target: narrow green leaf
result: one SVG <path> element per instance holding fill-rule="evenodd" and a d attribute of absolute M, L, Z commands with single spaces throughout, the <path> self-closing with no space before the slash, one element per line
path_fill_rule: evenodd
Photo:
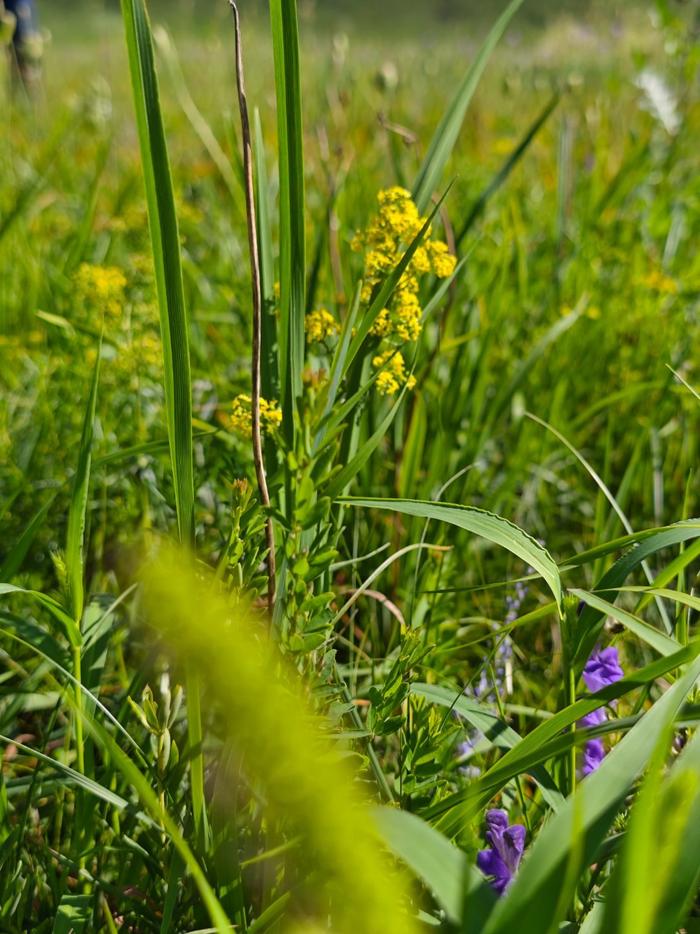
<path fill-rule="evenodd" d="M 68 599 L 74 623 L 80 628 L 84 605 L 84 581 L 85 563 L 84 552 L 89 493 L 93 437 L 100 364 L 101 341 L 95 363 L 89 396 L 84 418 L 76 472 L 74 477 L 68 517 L 65 556 Z"/>
<path fill-rule="evenodd" d="M 617 588 L 622 585 L 632 571 L 640 565 L 646 558 L 662 549 L 696 538 L 700 537 L 700 522 L 696 519 L 681 522 L 669 527 L 651 532 L 650 534 L 642 533 L 630 538 L 635 543 L 629 551 L 616 561 L 614 565 L 602 576 L 593 589 L 597 592 L 607 592 L 610 600 L 614 600 L 617 594 Z M 576 652 L 577 673 L 580 673 L 599 636 L 606 614 L 592 606 L 586 606 L 579 617 L 579 631 L 581 635 Z M 623 541 L 630 541 L 627 536 Z"/>
<path fill-rule="evenodd" d="M 420 211 L 424 211 L 433 193 L 439 184 L 446 165 L 458 138 L 468 106 L 491 54 L 505 32 L 512 18 L 522 4 L 523 0 L 512 0 L 508 6 L 495 23 L 482 46 L 476 58 L 465 75 L 434 134 L 427 153 L 413 186 L 414 199 Z"/>
<path fill-rule="evenodd" d="M 538 115 L 532 125 L 528 128 L 523 137 L 512 152 L 508 155 L 500 169 L 477 198 L 465 220 L 456 236 L 456 243 L 459 248 L 465 236 L 483 211 L 486 205 L 495 192 L 502 186 L 514 168 L 527 150 L 541 128 L 558 105 L 560 99 L 558 94 L 555 94 Z"/>
<path fill-rule="evenodd" d="M 478 905 L 480 919 L 484 921 L 495 899 L 481 875 L 467 859 L 465 854 L 445 837 L 415 814 L 389 807 L 375 808 L 374 815 L 380 831 L 389 849 L 410 868 L 423 881 L 452 922 L 457 923 L 461 921 L 465 900 L 469 898 L 470 916 L 475 915 Z"/>
<path fill-rule="evenodd" d="M 595 595 L 586 591 L 577 589 L 571 589 L 570 593 L 577 597 L 587 605 L 594 608 L 616 620 L 662 655 L 671 655 L 682 647 L 677 641 L 634 615 Z"/>
<path fill-rule="evenodd" d="M 278 129 L 280 189 L 280 312 L 279 357 L 282 405 L 289 439 L 293 437 L 293 403 L 301 394 L 305 344 L 304 334 L 305 292 L 305 211 L 303 145 L 299 43 L 296 0 L 270 0 L 270 14 L 273 43 Z"/>
<path fill-rule="evenodd" d="M 73 619 L 58 602 L 51 597 L 40 592 L 6 583 L 0 583 L 0 595 L 18 593 L 30 596 L 47 609 L 65 628 L 67 636 L 71 644 L 75 647 L 79 646 L 81 642 L 80 630 Z"/>
<path fill-rule="evenodd" d="M 121 0 L 144 178 L 159 308 L 164 366 L 164 382 L 169 442 L 179 536 L 182 543 L 191 544 L 194 539 L 194 491 L 192 449 L 192 420 L 188 326 L 183 287 L 179 234 L 171 174 L 160 103 L 151 29 L 143 0 Z"/>
<path fill-rule="evenodd" d="M 60 762 L 46 755 L 39 750 L 25 745 L 17 740 L 0 734 L 0 742 L 14 746 L 19 750 L 32 758 L 35 758 L 59 772 L 77 786 L 92 795 L 119 809 L 124 809 L 128 802 L 120 796 L 79 772 Z"/>

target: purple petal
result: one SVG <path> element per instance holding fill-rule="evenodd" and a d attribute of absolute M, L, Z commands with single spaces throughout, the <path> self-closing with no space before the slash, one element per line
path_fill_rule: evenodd
<path fill-rule="evenodd" d="M 602 762 L 605 756 L 605 749 L 600 739 L 592 739 L 586 743 L 584 750 L 582 773 L 585 776 L 596 770 Z"/>
<path fill-rule="evenodd" d="M 487 826 L 490 831 L 494 831 L 501 834 L 508 828 L 508 817 L 506 812 L 500 809 L 491 809 L 486 812 L 485 819 Z"/>
<path fill-rule="evenodd" d="M 588 660 L 583 671 L 583 679 L 589 691 L 594 693 L 609 685 L 614 683 L 622 678 L 624 673 L 619 663 L 617 648 L 609 647 L 603 650 L 595 650 Z"/>
<path fill-rule="evenodd" d="M 587 714 L 579 720 L 579 726 L 584 727 L 594 727 L 600 725 L 606 721 L 606 715 L 605 708 L 601 707 Z"/>
<path fill-rule="evenodd" d="M 491 878 L 491 884 L 497 893 L 502 895 L 512 878 L 512 874 L 497 852 L 491 849 L 479 851 L 477 855 L 477 866 L 485 875 Z"/>
<path fill-rule="evenodd" d="M 503 836 L 503 840 L 506 850 L 506 857 L 505 862 L 513 873 L 516 870 L 525 847 L 526 830 L 524 826 L 515 824 L 509 827 Z"/>

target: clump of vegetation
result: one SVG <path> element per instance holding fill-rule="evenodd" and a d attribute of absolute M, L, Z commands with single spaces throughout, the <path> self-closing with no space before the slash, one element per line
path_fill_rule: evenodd
<path fill-rule="evenodd" d="M 112 84 L 96 81 L 66 104 L 59 86 L 46 82 L 58 116 L 44 125 L 17 100 L 0 158 L 0 381 L 0 506 L 4 532 L 0 560 L 0 927 L 7 932 L 265 930 L 528 932 L 692 930 L 698 916 L 700 799 L 698 600 L 695 593 L 700 527 L 696 514 L 698 277 L 696 200 L 698 43 L 694 24 L 662 5 L 642 30 L 634 11 L 618 19 L 607 59 L 608 21 L 591 17 L 599 39 L 578 61 L 545 59 L 547 35 L 525 59 L 516 41 L 495 51 L 523 2 L 512 0 L 468 59 L 453 29 L 433 48 L 391 34 L 356 50 L 352 38 L 299 24 L 295 0 L 270 0 L 270 24 L 221 20 L 214 40 L 153 35 L 144 0 L 121 0 L 127 60 L 117 59 Z M 272 134 L 266 70 L 251 64 L 274 60 L 277 135 Z M 550 27 L 558 38 L 575 20 Z"/>

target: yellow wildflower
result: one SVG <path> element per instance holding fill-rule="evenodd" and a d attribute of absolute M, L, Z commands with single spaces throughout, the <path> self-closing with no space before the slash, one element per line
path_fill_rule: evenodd
<path fill-rule="evenodd" d="M 447 278 L 453 274 L 456 264 L 456 257 L 449 253 L 447 245 L 441 241 L 431 241 L 427 246 L 433 271 L 438 278 Z"/>
<path fill-rule="evenodd" d="M 665 274 L 661 270 L 653 269 L 641 280 L 641 284 L 653 291 L 663 294 L 677 294 L 678 288 L 676 281 Z"/>
<path fill-rule="evenodd" d="M 426 223 L 426 218 L 421 216 L 408 190 L 400 187 L 392 187 L 378 193 L 379 210 L 371 220 L 366 230 L 355 235 L 351 244 L 353 251 L 365 250 L 364 276 L 361 300 L 369 305 L 373 294 L 399 262 L 406 248 Z M 401 277 L 390 303 L 380 312 L 371 329 L 371 334 L 398 343 L 417 339 L 421 330 L 422 309 L 419 298 L 420 276 L 431 272 L 441 278 L 449 276 L 454 272 L 456 260 L 444 242 L 432 239 L 429 227 L 422 243 L 415 251 Z"/>
<path fill-rule="evenodd" d="M 376 382 L 378 391 L 385 395 L 392 395 L 398 391 L 404 383 L 410 391 L 415 385 L 415 379 L 412 375 L 407 376 L 404 358 L 399 351 L 389 350 L 375 356 L 372 361 L 373 365 L 378 368 L 383 367 L 386 363 L 386 367 L 378 376 Z"/>
<path fill-rule="evenodd" d="M 335 318 L 325 309 L 320 309 L 306 314 L 305 324 L 305 328 L 307 336 L 307 340 L 311 343 L 323 341 L 339 333 L 340 327 Z"/>
<path fill-rule="evenodd" d="M 233 401 L 231 413 L 228 420 L 228 425 L 234 432 L 249 439 L 252 433 L 252 401 L 250 396 L 245 394 L 239 394 Z M 282 413 L 276 401 L 268 401 L 260 398 L 260 415 L 261 427 L 264 432 L 271 432 L 278 428 L 282 420 Z"/>
<path fill-rule="evenodd" d="M 117 317 L 120 313 L 123 306 L 127 281 L 122 271 L 118 267 L 94 265 L 83 263 L 79 268 L 76 275 L 76 283 L 78 292 L 84 302 L 101 310 L 110 317 Z"/>

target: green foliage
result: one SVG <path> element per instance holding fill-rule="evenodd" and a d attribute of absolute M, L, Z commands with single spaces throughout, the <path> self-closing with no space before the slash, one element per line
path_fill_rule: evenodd
<path fill-rule="evenodd" d="M 618 18 L 592 3 L 585 23 L 563 16 L 534 32 L 537 4 L 501 3 L 483 32 L 455 28 L 466 4 L 445 2 L 437 14 L 402 9 L 385 34 L 342 26 L 327 5 L 272 0 L 269 22 L 241 3 L 261 280 L 263 453 L 271 506 L 261 505 L 250 437 L 251 290 L 229 10 L 147 6 L 169 26 L 152 32 L 145 0 L 120 0 L 127 58 L 115 4 L 83 15 L 44 10 L 55 39 L 47 54 L 47 107 L 40 120 L 13 100 L 0 150 L 0 731 L 0 928 L 9 932 L 362 931 L 678 931 L 697 923 L 700 808 L 698 569 L 698 343 L 697 26 L 663 2 L 653 22 L 630 9 Z M 489 808 L 501 808 L 526 834 L 522 863 L 501 898 L 477 866 Z M 617 649 L 625 676 L 592 695 L 586 663 L 596 647 Z M 277 570 L 274 606 L 267 612 L 270 519 Z M 602 765 L 584 777 L 582 747 L 603 750 Z"/>

